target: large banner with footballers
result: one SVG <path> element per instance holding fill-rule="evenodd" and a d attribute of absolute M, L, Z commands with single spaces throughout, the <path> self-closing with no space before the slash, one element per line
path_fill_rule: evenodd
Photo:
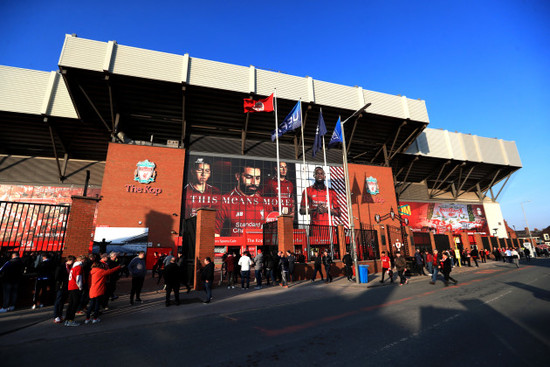
<path fill-rule="evenodd" d="M 277 174 L 277 162 L 273 160 L 219 157 L 194 153 L 190 153 L 185 186 L 185 218 L 195 216 L 199 208 L 212 208 L 217 210 L 217 217 L 215 225 L 217 235 L 223 237 L 238 237 L 251 230 L 260 231 L 264 222 L 275 221 L 279 214 L 279 180 Z M 293 215 L 296 223 L 324 225 L 348 224 L 344 176 L 342 167 L 334 166 L 321 167 L 313 165 L 304 165 L 282 160 L 279 167 L 282 214 Z M 328 206 L 333 214 L 329 216 Z M 307 201 L 303 193 L 307 191 Z"/>
<path fill-rule="evenodd" d="M 488 227 L 483 205 L 471 204 L 446 203 L 401 202 L 399 209 L 401 215 L 408 217 L 410 225 L 414 231 L 422 231 L 435 230 L 436 233 L 441 234 L 446 232 L 459 233 L 465 231 L 471 234 L 475 233 L 486 234 L 490 233 Z"/>

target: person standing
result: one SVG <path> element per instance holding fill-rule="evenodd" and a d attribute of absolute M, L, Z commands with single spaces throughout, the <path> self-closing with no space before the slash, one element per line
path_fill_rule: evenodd
<path fill-rule="evenodd" d="M 287 282 L 289 271 L 289 263 L 288 259 L 285 255 L 285 254 L 281 252 L 280 262 L 281 272 L 281 281 L 280 285 L 284 288 L 288 288 L 288 280 Z"/>
<path fill-rule="evenodd" d="M 515 248 L 512 248 L 511 251 L 511 259 L 516 266 L 518 269 L 519 267 L 519 258 L 520 258 L 519 254 Z"/>
<path fill-rule="evenodd" d="M 295 255 L 289 251 L 287 251 L 287 257 L 289 265 L 289 271 L 288 275 L 289 275 L 288 281 L 290 282 L 294 282 L 294 274 L 296 259 Z"/>
<path fill-rule="evenodd" d="M 349 250 L 346 250 L 346 253 L 342 259 L 342 261 L 344 264 L 345 265 L 344 270 L 348 281 L 352 281 L 352 278 L 353 274 L 352 269 L 353 261 L 349 252 Z"/>
<path fill-rule="evenodd" d="M 3 287 L 3 306 L 0 310 L 0 313 L 2 313 L 14 310 L 17 298 L 19 285 L 23 275 L 24 266 L 17 252 L 12 254 L 12 258 L 4 264 L 0 270 L 0 274 L 2 275 Z"/>
<path fill-rule="evenodd" d="M 238 264 L 241 268 L 241 287 L 242 289 L 249 289 L 250 277 L 250 268 L 252 264 L 253 264 L 251 259 L 250 259 L 248 251 L 245 251 L 243 255 L 239 260 Z M 246 283 L 246 288 L 245 287 L 245 281 Z"/>
<path fill-rule="evenodd" d="M 263 255 L 261 249 L 257 249 L 257 254 L 254 259 L 254 266 L 256 282 L 257 283 L 255 289 L 261 289 L 262 287 L 262 273 L 264 265 L 264 260 Z"/>
<path fill-rule="evenodd" d="M 436 249 L 433 250 L 432 263 L 432 270 L 433 268 L 432 278 L 430 282 L 432 285 L 436 282 L 439 269 L 439 265 L 438 250 Z"/>
<path fill-rule="evenodd" d="M 390 278 L 391 283 L 393 283 L 393 273 L 391 269 L 392 268 L 391 263 L 391 259 L 387 256 L 385 251 L 382 251 L 380 261 L 381 259 L 382 274 L 382 278 L 380 282 L 384 284 L 384 277 L 387 272 L 388 275 L 389 280 Z"/>
<path fill-rule="evenodd" d="M 229 253 L 225 260 L 224 261 L 226 265 L 227 274 L 228 280 L 228 285 L 227 289 L 234 289 L 235 287 L 234 285 L 236 278 L 235 276 L 236 258 L 233 253 Z M 268 283 L 269 285 L 269 280 Z"/>
<path fill-rule="evenodd" d="M 52 261 L 48 258 L 47 254 L 41 254 L 42 260 L 36 267 L 37 275 L 34 292 L 33 303 L 32 309 L 41 308 L 44 306 L 44 301 L 47 297 L 48 287 L 50 286 L 53 279 L 54 271 L 54 265 Z"/>
<path fill-rule="evenodd" d="M 267 286 L 270 286 L 270 282 L 271 280 L 271 284 L 275 285 L 276 284 L 274 272 L 275 263 L 274 260 L 273 255 L 268 252 L 265 257 L 264 259 L 266 274 L 266 282 Z"/>
<path fill-rule="evenodd" d="M 314 267 L 314 273 L 312 278 L 311 281 L 314 282 L 316 278 L 318 272 L 320 273 L 321 281 L 325 280 L 324 279 L 322 269 L 322 260 L 318 253 L 316 252 L 315 252 L 313 257 Z"/>
<path fill-rule="evenodd" d="M 480 254 L 480 258 L 482 263 L 486 263 L 486 255 L 487 257 L 486 251 L 487 250 L 483 249 L 479 252 Z"/>
<path fill-rule="evenodd" d="M 141 303 L 142 301 L 140 297 L 146 274 L 147 270 L 146 271 L 145 256 L 145 251 L 140 251 L 136 257 L 131 261 L 128 267 L 130 273 L 132 277 L 132 282 L 130 294 L 130 304 L 133 305 L 134 303 L 134 298 L 135 296 L 135 301 Z"/>
<path fill-rule="evenodd" d="M 531 254 L 529 249 L 526 246 L 524 250 L 524 251 L 527 262 L 530 262 L 530 258 L 531 258 L 530 254 Z"/>
<path fill-rule="evenodd" d="M 425 276 L 427 276 L 424 271 L 424 261 L 419 249 L 416 249 L 415 258 L 417 271 L 419 275 L 421 274 Z"/>
<path fill-rule="evenodd" d="M 180 284 L 181 277 L 180 270 L 176 262 L 176 258 L 172 257 L 169 264 L 165 266 L 164 274 L 164 278 L 166 287 L 165 292 L 166 290 L 166 307 L 170 306 L 170 298 L 172 291 L 174 294 L 175 304 L 178 305 L 180 304 L 179 292 Z"/>
<path fill-rule="evenodd" d="M 455 247 L 454 254 L 455 252 L 455 265 L 459 265 L 457 266 L 462 267 L 462 263 L 460 251 L 458 247 Z"/>
<path fill-rule="evenodd" d="M 443 251 L 441 258 L 442 260 L 439 266 L 439 268 L 444 276 L 444 280 L 445 286 L 448 286 L 449 280 L 452 280 L 456 285 L 458 281 L 451 277 L 450 274 L 452 270 L 452 264 L 450 259 L 447 253 Z"/>
<path fill-rule="evenodd" d="M 206 299 L 202 302 L 206 304 L 211 303 L 212 295 L 212 284 L 214 280 L 214 265 L 212 262 L 210 257 L 206 257 L 204 261 L 205 266 L 201 270 L 200 276 L 205 288 L 206 295 Z"/>
<path fill-rule="evenodd" d="M 327 250 L 324 251 L 324 255 L 322 258 L 322 262 L 325 268 L 326 278 L 326 283 L 332 282 L 333 278 L 330 271 L 331 271 L 331 267 L 333 262 L 332 259 Z"/>
<path fill-rule="evenodd" d="M 398 275 L 400 279 L 400 283 L 399 285 L 401 286 L 408 283 L 408 281 L 405 276 L 406 268 L 406 260 L 403 256 L 402 258 L 400 251 L 396 251 L 395 266 L 398 273 Z"/>
<path fill-rule="evenodd" d="M 74 321 L 76 310 L 80 302 L 80 298 L 82 293 L 83 285 L 82 263 L 85 259 L 85 256 L 77 256 L 77 261 L 73 265 L 69 273 L 68 288 L 69 304 L 66 313 L 65 320 L 66 320 L 64 325 L 71 327 L 75 326 L 79 326 L 80 324 Z"/>
<path fill-rule="evenodd" d="M 477 259 L 479 256 L 479 252 L 476 246 L 474 246 L 470 253 L 470 255 L 476 266 L 477 267 L 479 267 L 477 260 Z"/>
<path fill-rule="evenodd" d="M 56 268 L 55 277 L 55 283 L 56 297 L 54 307 L 54 323 L 63 323 L 63 307 L 68 295 L 68 287 L 69 273 L 75 261 L 75 257 L 71 255 L 67 257 L 66 263 L 62 263 Z"/>
<path fill-rule="evenodd" d="M 107 278 L 112 274 L 120 270 L 120 266 L 117 266 L 109 270 L 104 261 L 97 261 L 91 265 L 90 278 L 89 282 L 90 286 L 89 292 L 90 304 L 86 313 L 86 317 L 85 324 L 89 324 L 91 322 L 95 324 L 101 321 L 98 317 L 99 315 L 99 307 L 103 300 L 102 297 L 109 297 L 106 293 L 106 288 Z M 90 320 L 90 316 L 93 316 L 93 320 Z"/>

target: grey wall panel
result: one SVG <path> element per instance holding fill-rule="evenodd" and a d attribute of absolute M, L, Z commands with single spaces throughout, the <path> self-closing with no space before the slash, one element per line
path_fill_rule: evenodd
<path fill-rule="evenodd" d="M 300 98 L 304 101 L 308 100 L 308 86 L 306 78 L 298 77 L 280 73 L 257 69 L 256 71 L 257 79 L 257 93 L 260 95 L 270 95 L 277 87 L 277 97 L 285 99 L 298 101 Z"/>
<path fill-rule="evenodd" d="M 41 107 L 46 94 L 47 85 L 50 77 L 50 73 L 41 71 L 30 70 L 4 66 L 0 66 L 0 110 L 10 112 L 33 114 L 40 114 Z"/>
<path fill-rule="evenodd" d="M 234 65 L 197 58 L 191 58 L 190 65 L 189 84 L 193 85 L 241 92 L 244 93 L 249 93 L 249 67 Z"/>
<path fill-rule="evenodd" d="M 65 42 L 59 62 L 59 66 L 71 66 L 69 67 L 98 71 L 102 71 L 105 55 L 107 48 L 107 43 L 98 41 L 68 36 L 65 38 Z"/>
<path fill-rule="evenodd" d="M 461 160 L 466 160 L 467 158 L 464 147 L 461 135 L 456 133 L 450 133 L 449 131 L 448 136 L 448 140 L 450 144 L 450 147 L 452 151 L 454 159 Z"/>
<path fill-rule="evenodd" d="M 407 99 L 408 107 L 411 120 L 415 121 L 419 121 L 429 123 L 429 119 L 425 101 L 421 100 L 417 100 Z"/>
<path fill-rule="evenodd" d="M 512 141 L 502 141 L 503 147 L 508 159 L 509 165 L 517 167 L 522 167 L 522 163 L 519 154 L 516 144 Z"/>
<path fill-rule="evenodd" d="M 189 151 L 207 153 L 220 156 L 230 156 L 241 157 L 241 141 L 237 139 L 219 138 L 208 136 L 193 135 L 190 140 Z M 271 160 L 276 160 L 276 144 L 270 141 L 256 141 L 248 140 L 246 146 L 245 157 L 253 157 Z M 280 144 L 280 159 L 290 162 L 302 163 L 302 159 L 301 155 L 296 161 L 293 145 L 284 144 Z M 342 164 L 342 153 L 340 149 L 332 149 L 327 151 L 327 163 L 336 164 Z M 306 150 L 307 163 L 317 163 L 322 164 L 323 160 L 322 154 L 318 154 L 315 159 L 311 159 L 311 150 Z"/>
<path fill-rule="evenodd" d="M 335 107 L 346 108 L 351 110 L 355 110 L 363 106 L 365 104 L 359 104 L 358 93 L 358 88 L 340 85 L 316 80 L 314 81 L 315 103 L 317 104 Z"/>
<path fill-rule="evenodd" d="M 468 161 L 475 162 L 482 162 L 481 158 L 478 153 L 478 149 L 476 140 L 473 135 L 460 134 L 462 139 L 466 156 Z"/>
<path fill-rule="evenodd" d="M 105 162 L 91 161 L 69 160 L 66 173 L 67 179 L 62 183 L 60 182 L 56 160 L 47 158 L 29 157 L 0 155 L 0 183 L 5 184 L 21 184 L 44 185 L 85 185 L 86 170 L 91 170 L 90 180 L 90 184 L 100 188 L 102 183 L 105 166 Z"/>
<path fill-rule="evenodd" d="M 508 165 L 507 159 L 503 156 L 503 152 L 501 148 L 500 142 L 498 139 L 482 137 L 477 137 L 478 144 L 481 156 L 483 162 L 501 165 Z"/>
<path fill-rule="evenodd" d="M 399 118 L 405 119 L 406 117 L 403 109 L 402 98 L 399 96 L 395 96 L 387 94 L 365 90 L 364 91 L 364 98 L 366 103 L 373 103 L 368 109 L 369 114 L 370 113 L 389 116 Z"/>
<path fill-rule="evenodd" d="M 117 45 L 113 50 L 112 72 L 118 74 L 171 82 L 178 82 L 181 76 L 182 61 L 183 56 L 179 55 L 154 51 L 133 47 Z"/>

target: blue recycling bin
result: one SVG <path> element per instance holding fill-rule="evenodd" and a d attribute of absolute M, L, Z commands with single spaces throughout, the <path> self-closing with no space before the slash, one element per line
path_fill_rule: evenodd
<path fill-rule="evenodd" d="M 369 265 L 359 265 L 359 282 L 362 283 L 368 283 L 368 271 Z"/>

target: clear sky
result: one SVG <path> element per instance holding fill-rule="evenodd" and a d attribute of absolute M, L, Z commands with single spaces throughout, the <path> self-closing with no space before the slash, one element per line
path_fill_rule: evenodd
<path fill-rule="evenodd" d="M 528 201 L 524 205 L 530 227 L 544 228 L 550 224 L 550 206 L 549 199 L 550 167 L 547 156 L 550 152 L 550 0 L 407 1 L 399 0 L 327 1 L 152 1 L 121 1 L 1 0 L 0 5 L 0 64 L 47 71 L 56 70 L 65 34 L 75 33 L 80 37 L 103 41 L 115 40 L 120 44 L 179 54 L 188 53 L 192 56 L 246 66 L 250 65 L 345 85 L 359 85 L 365 89 L 426 100 L 431 127 L 515 141 L 524 167 L 513 175 L 499 198 L 505 219 L 518 229 L 526 226 L 520 203 Z"/>

